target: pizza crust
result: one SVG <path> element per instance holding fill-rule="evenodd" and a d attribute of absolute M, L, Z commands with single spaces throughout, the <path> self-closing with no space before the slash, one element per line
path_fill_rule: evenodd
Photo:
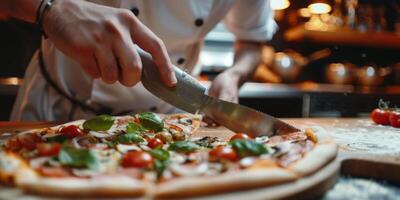
<path fill-rule="evenodd" d="M 336 143 L 330 142 L 326 142 L 324 143 L 318 143 L 311 151 L 307 152 L 303 158 L 297 162 L 289 166 L 288 170 L 289 169 L 298 174 L 301 176 L 306 176 L 312 174 L 335 158 L 337 153 L 338 148 Z"/>
<path fill-rule="evenodd" d="M 15 177 L 16 185 L 27 192 L 32 193 L 49 196 L 76 197 L 132 197 L 143 196 L 146 192 L 148 182 L 133 179 L 126 176 L 105 176 L 90 178 L 78 178 L 74 177 L 60 178 L 43 177 L 39 175 L 34 171 L 27 167 L 20 169 Z"/>
<path fill-rule="evenodd" d="M 231 191 L 243 190 L 253 188 L 284 183 L 296 180 L 299 177 L 287 170 L 275 167 L 262 170 L 253 170 L 235 171 L 212 177 L 200 177 L 180 178 L 162 183 L 157 185 L 153 195 L 157 198 L 178 198 L 219 193 Z"/>

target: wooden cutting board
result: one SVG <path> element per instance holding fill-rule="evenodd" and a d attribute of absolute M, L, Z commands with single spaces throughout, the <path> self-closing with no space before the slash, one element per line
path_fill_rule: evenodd
<path fill-rule="evenodd" d="M 318 131 L 323 131 L 331 136 L 339 145 L 339 153 L 337 158 L 321 169 L 317 172 L 307 177 L 302 178 L 295 182 L 269 187 L 256 189 L 196 198 L 197 199 L 236 199 L 240 200 L 247 199 L 307 199 L 320 197 L 328 190 L 334 186 L 340 174 L 374 178 L 393 181 L 400 181 L 400 139 L 400 129 L 375 125 L 367 119 L 286 119 L 285 121 L 302 129 L 310 127 Z M 203 136 L 210 135 L 228 139 L 234 133 L 222 127 L 212 128 L 202 127 L 196 134 L 196 136 Z M 43 199 L 43 197 L 24 194 L 17 190 L 4 187 L 0 189 L 0 199 L 16 199 L 20 198 Z M 40 124 L 32 124 L 17 123 L 10 126 L 9 122 L 0 123 L 0 133 L 6 131 L 29 129 L 34 125 L 35 128 L 48 125 L 46 123 Z"/>

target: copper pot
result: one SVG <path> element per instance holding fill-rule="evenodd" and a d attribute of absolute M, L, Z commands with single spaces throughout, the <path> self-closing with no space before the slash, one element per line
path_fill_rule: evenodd
<path fill-rule="evenodd" d="M 329 83 L 336 84 L 351 84 L 353 81 L 353 74 L 356 66 L 350 63 L 331 63 L 329 64 L 328 64 L 325 70 L 325 75 L 326 79 Z"/>
<path fill-rule="evenodd" d="M 388 67 L 383 68 L 379 68 L 373 65 L 365 65 L 364 67 L 358 68 L 355 74 L 356 80 L 359 85 L 366 86 L 377 86 L 382 85 L 386 78 L 390 75 L 391 71 L 392 70 Z"/>

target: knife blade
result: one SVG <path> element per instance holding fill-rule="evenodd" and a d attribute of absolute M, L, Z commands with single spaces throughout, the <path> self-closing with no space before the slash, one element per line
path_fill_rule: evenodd
<path fill-rule="evenodd" d="M 203 113 L 218 123 L 235 132 L 241 132 L 249 134 L 253 136 L 270 136 L 276 134 L 281 134 L 298 131 L 300 130 L 278 119 L 266 114 L 245 106 L 225 101 L 206 95 L 206 88 L 199 83 L 199 81 L 187 73 L 175 66 L 173 67 L 178 81 L 176 86 L 172 88 L 166 87 L 162 82 L 155 64 L 152 60 L 151 56 L 143 51 L 139 51 L 141 58 L 143 67 L 141 80 L 144 87 L 154 95 L 170 104 L 190 113 Z"/>

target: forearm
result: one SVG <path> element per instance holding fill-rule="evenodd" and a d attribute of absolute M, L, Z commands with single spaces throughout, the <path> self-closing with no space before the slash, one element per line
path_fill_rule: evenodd
<path fill-rule="evenodd" d="M 31 23 L 35 22 L 36 16 L 36 11 L 38 8 L 41 0 L 1 0 L 0 5 L 0 13 L 4 15 L 22 20 L 27 22 L 31 22 Z"/>
<path fill-rule="evenodd" d="M 259 64 L 261 60 L 261 51 L 262 43 L 260 42 L 238 41 L 236 41 L 235 46 L 235 52 L 234 63 L 232 67 L 224 72 L 228 73 L 237 80 L 238 85 L 241 85 L 249 79 L 251 78 L 254 72 Z"/>

